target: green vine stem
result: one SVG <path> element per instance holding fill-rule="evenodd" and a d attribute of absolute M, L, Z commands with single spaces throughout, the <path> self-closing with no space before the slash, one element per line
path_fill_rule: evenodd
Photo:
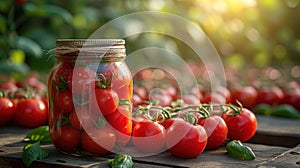
<path fill-rule="evenodd" d="M 171 103 L 171 106 L 163 107 L 155 105 L 150 102 L 148 105 L 144 106 L 138 106 L 135 110 L 132 117 L 136 117 L 142 115 L 148 116 L 152 121 L 159 122 L 171 118 L 175 118 L 180 116 L 184 116 L 187 121 L 193 124 L 197 123 L 198 119 L 202 118 L 206 118 L 216 113 L 221 114 L 225 113 L 227 115 L 232 116 L 239 115 L 243 107 L 242 107 L 241 103 L 237 102 L 239 106 L 238 106 L 231 104 L 202 104 L 194 105 L 182 106 L 178 100 L 176 101 Z M 151 110 L 156 112 L 151 115 Z M 232 111 L 229 113 L 227 112 Z"/>

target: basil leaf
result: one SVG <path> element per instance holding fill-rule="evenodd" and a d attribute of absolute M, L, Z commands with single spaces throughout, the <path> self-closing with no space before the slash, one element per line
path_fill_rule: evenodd
<path fill-rule="evenodd" d="M 47 157 L 48 157 L 48 152 L 47 150 L 42 148 L 39 146 L 39 142 L 32 144 L 31 146 L 26 149 L 25 150 L 22 155 L 22 160 L 24 164 L 28 167 L 33 163 L 31 162 L 38 160 L 43 159 Z"/>
<path fill-rule="evenodd" d="M 117 156 L 113 159 L 108 160 L 108 162 L 111 168 L 133 168 L 134 162 L 133 164 L 132 157 L 128 155 L 119 155 Z"/>
<path fill-rule="evenodd" d="M 34 142 L 47 143 L 51 143 L 51 140 L 49 131 L 49 127 L 47 126 L 41 126 L 39 127 L 38 127 L 34 129 L 30 132 L 29 132 L 25 138 L 25 140 L 33 141 Z"/>
<path fill-rule="evenodd" d="M 256 156 L 255 155 L 251 148 L 247 146 L 245 146 L 238 140 L 234 140 L 230 142 L 226 145 L 226 147 L 228 156 L 239 159 L 244 160 L 254 160 Z"/>

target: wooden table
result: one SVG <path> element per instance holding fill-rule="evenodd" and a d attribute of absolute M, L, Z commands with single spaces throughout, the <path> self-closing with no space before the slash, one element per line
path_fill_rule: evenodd
<path fill-rule="evenodd" d="M 257 157 L 254 161 L 243 161 L 231 158 L 226 155 L 226 151 L 224 147 L 217 150 L 206 151 L 197 158 L 193 159 L 182 159 L 174 157 L 167 151 L 157 155 L 146 157 L 140 157 L 134 158 L 135 168 L 153 168 L 176 167 L 180 168 L 185 167 L 241 167 L 245 168 L 249 167 L 270 168 L 268 167 L 287 168 L 300 167 L 300 120 L 294 120 L 271 117 L 258 116 L 258 129 L 256 135 L 246 144 L 252 148 Z M 22 148 L 26 143 L 22 141 L 25 136 L 30 130 L 16 127 L 0 127 L 0 167 L 25 167 L 22 162 L 21 158 L 22 154 Z M 114 154 L 103 157 L 96 157 L 88 156 L 84 157 L 72 156 L 64 154 L 55 149 L 52 145 L 42 145 L 49 150 L 49 157 L 45 159 L 34 162 L 31 167 L 40 167 L 44 168 L 53 167 L 100 167 L 109 168 L 107 160 L 115 156 Z"/>

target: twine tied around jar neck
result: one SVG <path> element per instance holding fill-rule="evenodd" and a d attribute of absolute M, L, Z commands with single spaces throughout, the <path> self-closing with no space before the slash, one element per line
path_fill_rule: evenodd
<path fill-rule="evenodd" d="M 125 41 L 126 40 L 120 39 L 58 39 L 56 43 L 57 47 L 48 51 L 48 55 L 51 57 L 54 56 L 58 59 L 69 59 L 73 60 L 78 59 L 101 59 L 104 61 L 119 61 L 124 60 L 126 56 Z"/>

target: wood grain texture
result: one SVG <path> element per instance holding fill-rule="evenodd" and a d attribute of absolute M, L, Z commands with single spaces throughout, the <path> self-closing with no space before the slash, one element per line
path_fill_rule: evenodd
<path fill-rule="evenodd" d="M 250 167 L 258 167 L 262 168 L 269 167 L 300 167 L 300 141 L 297 139 L 300 134 L 300 121 L 285 119 L 263 116 L 258 116 L 258 128 L 257 133 L 250 143 L 244 143 L 252 148 L 257 157 L 254 161 L 243 161 L 231 158 L 226 155 L 225 146 L 217 150 L 206 151 L 198 157 L 194 159 L 183 159 L 172 156 L 168 151 L 153 156 L 143 157 L 134 157 L 135 168 L 154 168 L 175 167 L 179 168 L 190 167 L 241 167 L 245 168 Z M 22 140 L 31 129 L 26 129 L 12 126 L 0 127 L 0 167 L 8 168 L 15 167 L 25 167 L 21 159 L 23 146 L 27 143 Z M 73 156 L 62 153 L 56 149 L 53 145 L 43 145 L 42 147 L 49 150 L 49 157 L 45 159 L 34 162 L 31 167 L 47 168 L 54 167 L 70 168 L 85 167 L 97 168 L 100 167 L 108 168 L 109 166 L 107 160 L 115 156 L 114 154 L 103 157 L 87 156 Z M 299 145 L 285 147 L 285 144 L 297 144 Z M 259 139 L 254 138 L 260 138 L 261 144 L 255 144 Z M 278 145 L 276 146 L 262 145 L 263 143 L 267 144 Z"/>

